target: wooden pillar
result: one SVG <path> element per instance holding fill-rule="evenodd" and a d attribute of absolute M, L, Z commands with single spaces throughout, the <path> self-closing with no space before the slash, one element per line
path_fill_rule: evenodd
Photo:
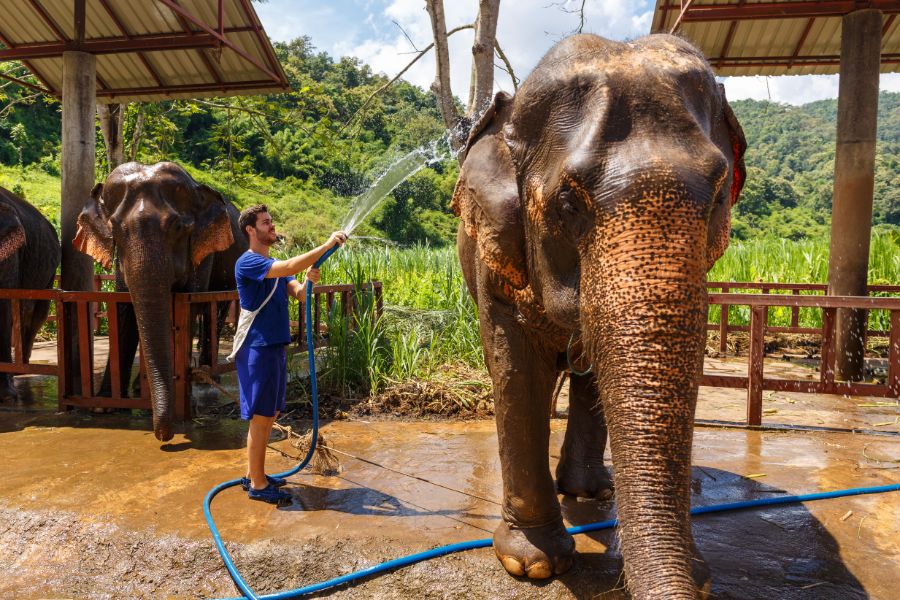
<path fill-rule="evenodd" d="M 867 276 L 872 218 L 872 211 L 882 18 L 881 11 L 866 8 L 843 16 L 842 27 L 836 149 L 829 268 L 829 294 L 867 296 Z M 867 311 L 859 309 L 839 309 L 836 322 L 835 375 L 840 380 L 861 380 L 863 375 Z"/>
<path fill-rule="evenodd" d="M 93 258 L 77 251 L 72 244 L 77 228 L 76 220 L 90 195 L 94 182 L 95 148 L 96 58 L 91 54 L 69 50 L 63 54 L 61 178 L 62 179 L 60 224 L 62 257 L 60 287 L 65 290 L 87 291 L 93 288 Z M 73 309 L 67 317 L 68 356 L 69 374 L 73 377 L 65 386 L 68 391 L 77 393 L 81 388 L 78 334 L 89 335 L 90 331 L 78 332 Z"/>

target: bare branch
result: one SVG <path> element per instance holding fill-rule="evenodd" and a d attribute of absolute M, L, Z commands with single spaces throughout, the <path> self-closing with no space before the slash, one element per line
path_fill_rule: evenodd
<path fill-rule="evenodd" d="M 497 41 L 495 40 L 494 48 L 497 55 L 503 62 L 505 66 L 504 70 L 510 75 L 512 82 L 514 91 L 517 91 L 518 87 L 519 79 L 514 72 L 511 64 Z"/>
<path fill-rule="evenodd" d="M 341 129 L 341 133 L 354 122 L 363 112 L 374 98 L 388 88 L 394 83 L 423 56 L 435 46 L 433 42 L 420 51 L 399 73 L 372 93 L 367 98 L 363 103 L 344 125 Z M 474 24 L 467 24 L 455 28 L 447 32 L 448 37 L 462 30 L 474 28 Z"/>
<path fill-rule="evenodd" d="M 419 51 L 416 45 L 407 33 L 403 28 L 396 20 L 392 20 L 392 21 L 400 30 L 409 42 L 415 51 Z"/>
<path fill-rule="evenodd" d="M 19 104 L 23 104 L 31 101 L 38 98 L 43 94 L 39 93 L 36 93 L 28 96 L 24 96 L 13 100 L 8 104 L 1 109 L 0 110 L 0 119 L 5 118 L 8 114 L 12 112 L 13 107 Z"/>

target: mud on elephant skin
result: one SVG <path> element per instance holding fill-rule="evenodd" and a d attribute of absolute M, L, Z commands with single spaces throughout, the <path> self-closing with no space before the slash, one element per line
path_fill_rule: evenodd
<path fill-rule="evenodd" d="M 0 289 L 45 289 L 53 287 L 53 282 L 60 259 L 60 245 L 56 231 L 49 221 L 30 204 L 4 188 L 0 187 Z M 22 300 L 20 304 L 19 319 L 23 359 L 27 362 L 30 356 L 36 334 L 45 321 L 49 311 L 49 301 L 43 300 L 38 301 Z M 11 353 L 13 316 L 10 300 L 0 300 L 0 362 L 11 362 Z M 16 394 L 11 373 L 0 373 L 0 400 L 15 399 Z"/>
<path fill-rule="evenodd" d="M 471 131 L 461 158 L 462 166 L 452 203 L 459 217 L 458 252 L 466 282 L 477 303 L 486 363 L 492 377 L 504 488 L 503 521 L 493 538 L 496 553 L 509 573 L 539 578 L 563 571 L 570 565 L 575 544 L 563 528 L 556 488 L 548 468 L 549 408 L 554 381 L 568 351 L 577 357 L 583 351 L 594 372 L 573 378 L 573 406 L 557 472 L 559 491 L 586 496 L 606 496 L 612 484 L 603 461 L 608 426 L 627 585 L 635 598 L 690 598 L 708 586 L 708 570 L 694 545 L 688 513 L 693 418 L 702 363 L 707 307 L 706 272 L 727 248 L 731 206 L 737 199 L 744 180 L 744 136 L 703 54 L 680 38 L 660 34 L 621 44 L 589 34 L 567 38 L 551 49 L 513 97 L 501 92 Z"/>
<path fill-rule="evenodd" d="M 119 305 L 119 331 L 120 389 L 125 393 L 139 339 L 144 350 L 153 414 L 153 429 L 158 440 L 167 441 L 173 437 L 171 422 L 173 387 L 171 293 L 230 290 L 235 288 L 234 263 L 247 246 L 246 238 L 238 232 L 238 210 L 218 192 L 193 180 L 181 166 L 170 162 L 147 165 L 132 162 L 117 167 L 102 184 L 97 184 L 79 217 L 74 246 L 108 268 L 115 262 L 116 290 L 131 292 L 133 305 Z M 211 360 L 205 334 L 201 333 L 201 362 Z M 110 370 L 107 366 L 103 387 L 108 388 Z"/>

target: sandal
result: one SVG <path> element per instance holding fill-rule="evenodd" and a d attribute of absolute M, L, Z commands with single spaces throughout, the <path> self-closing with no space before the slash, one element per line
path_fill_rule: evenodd
<path fill-rule="evenodd" d="M 249 487 L 248 494 L 249 499 L 261 501 L 273 504 L 277 504 L 290 503 L 292 497 L 290 493 L 281 490 L 272 484 L 269 484 L 267 487 L 259 490 Z"/>
<path fill-rule="evenodd" d="M 286 479 L 272 476 L 266 475 L 267 484 L 279 488 L 284 486 L 288 483 Z M 242 477 L 240 484 L 244 491 L 249 491 L 251 484 L 250 478 L 246 477 Z"/>

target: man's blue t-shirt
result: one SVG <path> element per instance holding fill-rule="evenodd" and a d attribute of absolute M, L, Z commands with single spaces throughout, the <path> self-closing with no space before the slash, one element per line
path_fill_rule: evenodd
<path fill-rule="evenodd" d="M 241 307 L 246 310 L 257 310 L 274 287 L 278 286 L 266 305 L 256 316 L 244 343 L 252 347 L 256 347 L 290 343 L 290 326 L 288 308 L 287 282 L 295 280 L 293 276 L 266 279 L 265 277 L 275 260 L 247 250 L 235 263 L 235 275 Z"/>

